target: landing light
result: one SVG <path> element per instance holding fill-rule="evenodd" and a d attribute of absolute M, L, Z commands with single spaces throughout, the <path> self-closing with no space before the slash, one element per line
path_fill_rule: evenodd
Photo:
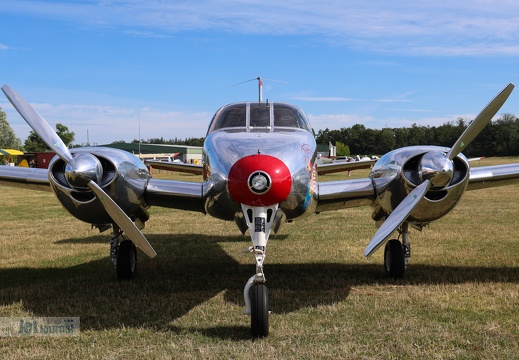
<path fill-rule="evenodd" d="M 248 181 L 249 187 L 251 191 L 257 194 L 262 194 L 268 191 L 270 187 L 271 181 L 270 176 L 266 173 L 259 171 L 252 173 L 249 177 Z"/>

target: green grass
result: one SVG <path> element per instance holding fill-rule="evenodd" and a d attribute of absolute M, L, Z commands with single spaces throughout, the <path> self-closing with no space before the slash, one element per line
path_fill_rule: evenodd
<path fill-rule="evenodd" d="M 517 226 L 519 207 L 519 185 L 467 192 L 456 209 L 421 232 L 411 231 L 413 256 L 404 280 L 396 281 L 384 278 L 380 251 L 368 260 L 362 256 L 364 248 L 376 230 L 367 207 L 325 213 L 286 225 L 280 234 L 269 242 L 266 271 L 271 303 L 271 333 L 267 339 L 251 341 L 249 334 L 250 318 L 243 315 L 243 286 L 254 270 L 253 256 L 241 252 L 250 240 L 241 236 L 234 223 L 218 221 L 202 214 L 155 208 L 144 232 L 159 255 L 153 260 L 139 252 L 139 275 L 131 282 L 118 282 L 108 259 L 108 235 L 91 231 L 89 225 L 79 222 L 65 212 L 51 193 L 28 192 L 1 187 L 0 247 L 0 316 L 81 316 L 81 335 L 68 338 L 0 338 L 0 348 L 5 358 L 240 358 L 383 358 L 489 358 L 504 359 L 519 358 L 519 244 Z M 510 162 L 518 159 L 484 159 L 481 164 Z M 366 176 L 368 171 L 354 171 L 351 178 Z M 199 178 L 192 175 L 179 175 L 184 180 Z M 169 177 L 166 172 L 154 176 Z"/>

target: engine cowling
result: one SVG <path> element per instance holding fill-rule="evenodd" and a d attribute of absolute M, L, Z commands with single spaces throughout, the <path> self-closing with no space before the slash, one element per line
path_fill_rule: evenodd
<path fill-rule="evenodd" d="M 374 166 L 370 175 L 374 182 L 377 196 L 374 203 L 373 220 L 381 221 L 391 214 L 400 203 L 408 194 L 425 180 L 431 181 L 431 187 L 424 197 L 408 217 L 408 221 L 417 226 L 422 226 L 442 217 L 452 210 L 461 198 L 468 184 L 469 176 L 469 163 L 465 156 L 460 154 L 451 161 L 444 155 L 448 153 L 449 148 L 433 146 L 408 147 L 395 150 L 383 156 Z"/>
<path fill-rule="evenodd" d="M 86 178 L 95 181 L 119 206 L 132 220 L 137 219 L 144 223 L 149 218 L 143 198 L 148 182 L 151 176 L 142 161 L 128 152 L 117 149 L 96 147 L 92 148 L 85 148 L 71 149 L 72 156 L 85 166 L 78 167 L 82 172 L 78 174 L 73 173 L 64 161 L 57 156 L 53 158 L 49 165 L 49 179 L 52 189 L 61 203 L 68 212 L 81 221 L 96 225 L 109 224 L 113 222 L 101 203 L 91 190 L 84 183 Z"/>

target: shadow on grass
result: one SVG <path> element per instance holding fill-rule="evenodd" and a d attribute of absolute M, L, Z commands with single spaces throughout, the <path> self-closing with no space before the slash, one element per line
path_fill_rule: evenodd
<path fill-rule="evenodd" d="M 182 235 L 150 235 L 149 239 L 159 254 L 155 259 L 149 259 L 139 251 L 139 275 L 132 281 L 118 282 L 108 258 L 60 268 L 45 267 L 0 269 L 0 306 L 22 302 L 24 310 L 36 316 L 80 316 L 82 330 L 100 330 L 123 327 L 145 328 L 178 332 L 187 330 L 171 327 L 171 322 L 223 292 L 225 302 L 244 307 L 243 286 L 254 271 L 253 263 L 242 265 L 222 250 L 219 243 L 229 241 L 243 241 L 241 237 L 229 238 L 196 234 Z M 403 285 L 511 282 L 519 284 L 519 268 L 507 267 L 479 267 L 411 265 L 406 278 L 397 282 L 383 277 L 382 265 L 326 263 L 279 264 L 265 264 L 272 311 L 279 314 L 292 312 L 304 308 L 335 304 L 347 298 L 353 286 L 397 283 Z M 248 329 L 240 326 L 227 326 L 191 329 L 209 336 L 225 339 L 237 339 L 248 338 Z M 72 239 L 59 242 L 65 245 L 77 241 Z M 94 236 L 92 242 L 99 242 L 99 236 Z M 76 263 L 82 262 L 79 256 Z"/>

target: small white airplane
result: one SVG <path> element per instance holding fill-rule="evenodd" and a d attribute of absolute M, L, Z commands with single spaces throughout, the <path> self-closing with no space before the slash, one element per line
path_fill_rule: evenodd
<path fill-rule="evenodd" d="M 478 134 L 498 111 L 512 92 L 514 85 L 509 83 L 479 114 L 451 148 L 432 146 L 410 146 L 391 151 L 378 160 L 367 178 L 326 182 L 318 182 L 318 175 L 334 164 L 317 165 L 316 143 L 308 119 L 300 109 L 290 104 L 258 101 L 236 103 L 220 107 L 210 123 L 203 151 L 203 166 L 196 168 L 203 173 L 203 183 L 153 179 L 146 167 L 136 156 L 121 150 L 100 147 L 68 149 L 46 121 L 16 92 L 6 85 L 1 88 L 8 99 L 27 122 L 57 154 L 47 169 L 0 167 L 0 185 L 14 186 L 53 191 L 65 209 L 78 219 L 94 225 L 102 231 L 112 227 L 113 234 L 110 240 L 111 259 L 119 279 L 130 279 L 136 271 L 136 246 L 151 258 L 157 254 L 141 231 L 149 217 L 147 209 L 152 205 L 201 212 L 222 220 L 234 220 L 242 234 L 249 230 L 252 243 L 249 249 L 254 258 L 255 270 L 244 288 L 245 313 L 251 315 L 251 332 L 253 337 L 266 337 L 269 332 L 269 301 L 265 272 L 265 259 L 269 234 L 278 232 L 283 223 L 321 212 L 366 205 L 373 208 L 372 218 L 380 227 L 366 247 L 364 255 L 369 256 L 385 244 L 384 267 L 387 276 L 397 279 L 403 277 L 411 254 L 409 236 L 410 226 L 420 230 L 427 224 L 444 216 L 454 208 L 466 190 L 509 184 L 519 180 L 519 164 L 471 168 L 468 160 L 461 152 Z M 344 171 L 360 162 L 343 162 Z M 391 238 L 397 231 L 401 240 Z M 171 164 L 180 168 L 186 164 Z"/>

